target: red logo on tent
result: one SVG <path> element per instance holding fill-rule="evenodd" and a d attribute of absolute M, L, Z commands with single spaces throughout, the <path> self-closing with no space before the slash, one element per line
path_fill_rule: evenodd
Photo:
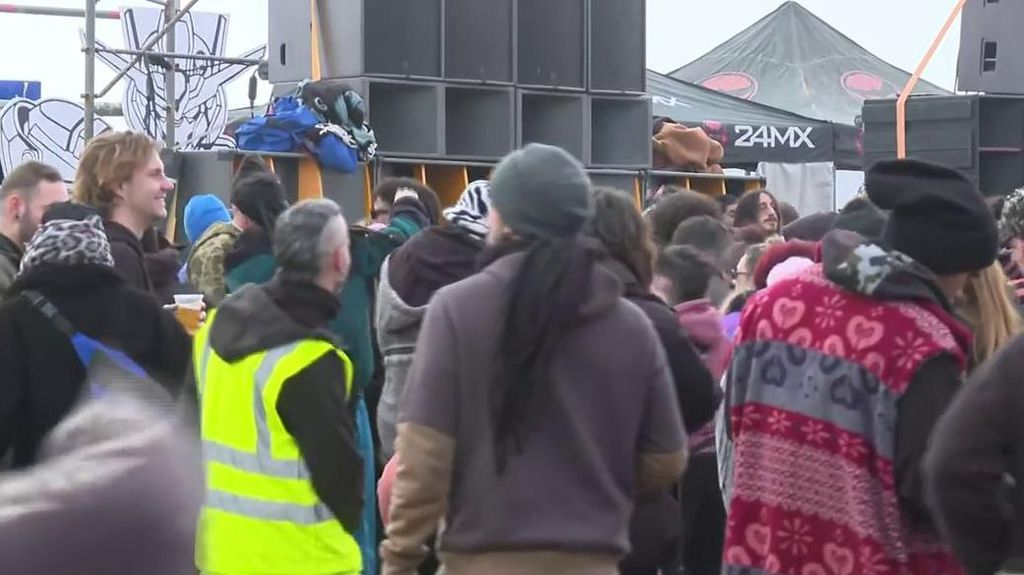
<path fill-rule="evenodd" d="M 758 83 L 753 77 L 747 74 L 739 72 L 724 72 L 712 76 L 700 82 L 701 86 L 743 99 L 750 100 L 755 96 L 758 90 Z"/>
<path fill-rule="evenodd" d="M 853 71 L 843 75 L 841 81 L 842 85 L 850 95 L 860 100 L 873 99 L 881 99 L 892 98 L 898 96 L 898 90 L 894 85 L 875 74 L 869 72 L 859 71 Z"/>

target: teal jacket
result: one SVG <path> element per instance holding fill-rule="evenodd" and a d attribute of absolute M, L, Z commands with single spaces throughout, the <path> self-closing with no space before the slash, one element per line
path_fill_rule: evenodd
<path fill-rule="evenodd" d="M 352 264 L 349 277 L 340 296 L 341 312 L 329 325 L 329 329 L 339 336 L 354 366 L 353 383 L 360 392 L 365 392 L 372 379 L 374 370 L 373 340 L 371 328 L 373 320 L 372 311 L 378 278 L 382 264 L 391 253 L 414 235 L 426 227 L 427 220 L 422 213 L 399 212 L 393 216 L 389 226 L 380 232 L 355 228 L 350 232 Z"/>
<path fill-rule="evenodd" d="M 273 278 L 276 266 L 273 256 L 269 254 L 259 254 L 243 262 L 225 273 L 225 284 L 227 293 L 232 293 L 239 290 L 243 286 L 247 284 L 262 284 Z"/>

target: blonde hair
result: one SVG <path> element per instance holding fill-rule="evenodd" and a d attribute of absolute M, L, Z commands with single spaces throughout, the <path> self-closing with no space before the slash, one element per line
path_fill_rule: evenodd
<path fill-rule="evenodd" d="M 153 153 L 159 151 L 160 145 L 145 134 L 126 131 L 124 132 L 108 132 L 94 138 L 88 143 L 82 155 L 74 181 L 74 199 L 78 202 L 94 207 L 105 217 L 109 218 L 119 199 L 115 190 L 131 179 L 136 170 L 146 165 Z"/>
<path fill-rule="evenodd" d="M 1024 329 L 1024 324 L 1015 305 L 1011 300 L 1008 290 L 1008 281 L 998 261 L 969 279 L 965 288 L 963 301 L 960 310 L 970 324 L 974 337 L 972 360 L 975 366 L 986 361 Z"/>

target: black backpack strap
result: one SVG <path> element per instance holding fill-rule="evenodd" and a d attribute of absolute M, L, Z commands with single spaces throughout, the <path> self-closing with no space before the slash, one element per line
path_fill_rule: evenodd
<path fill-rule="evenodd" d="M 73 337 L 76 332 L 73 326 L 61 313 L 56 307 L 39 292 L 29 290 L 21 293 L 32 303 L 34 307 L 50 320 L 53 325 L 60 331 L 69 337 Z"/>

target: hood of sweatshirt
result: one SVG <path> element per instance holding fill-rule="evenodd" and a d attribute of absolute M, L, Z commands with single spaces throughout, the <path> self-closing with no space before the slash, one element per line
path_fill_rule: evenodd
<path fill-rule="evenodd" d="M 426 313 L 427 305 L 414 306 L 407 303 L 392 285 L 390 278 L 390 268 L 393 263 L 390 257 L 382 266 L 378 290 L 377 327 L 381 332 L 398 332 L 415 326 L 421 322 Z"/>
<path fill-rule="evenodd" d="M 844 289 L 878 300 L 911 300 L 931 302 L 952 313 L 950 301 L 939 287 L 936 275 L 926 267 L 904 254 L 891 248 L 880 241 L 867 239 L 854 232 L 838 230 L 827 235 L 821 243 L 821 258 L 823 271 L 826 278 Z"/>
<path fill-rule="evenodd" d="M 284 345 L 303 339 L 322 339 L 339 345 L 335 337 L 325 326 L 337 314 L 340 306 L 336 297 L 317 286 L 291 282 L 284 284 L 278 277 L 263 285 L 247 285 L 224 301 L 215 313 L 210 331 L 211 346 L 224 361 L 233 362 L 252 354 Z M 300 322 L 297 317 L 312 317 L 315 321 Z"/>
<path fill-rule="evenodd" d="M 707 299 L 700 299 L 679 304 L 674 309 L 679 322 L 686 330 L 694 342 L 700 347 L 706 349 L 713 348 L 726 338 L 722 313 Z"/>
<path fill-rule="evenodd" d="M 479 270 L 478 260 L 485 244 L 457 225 L 433 226 L 417 234 L 393 253 L 389 258 L 390 262 L 386 276 L 390 286 L 402 301 L 414 308 L 425 306 L 436 291 L 446 286 L 466 278 Z"/>

